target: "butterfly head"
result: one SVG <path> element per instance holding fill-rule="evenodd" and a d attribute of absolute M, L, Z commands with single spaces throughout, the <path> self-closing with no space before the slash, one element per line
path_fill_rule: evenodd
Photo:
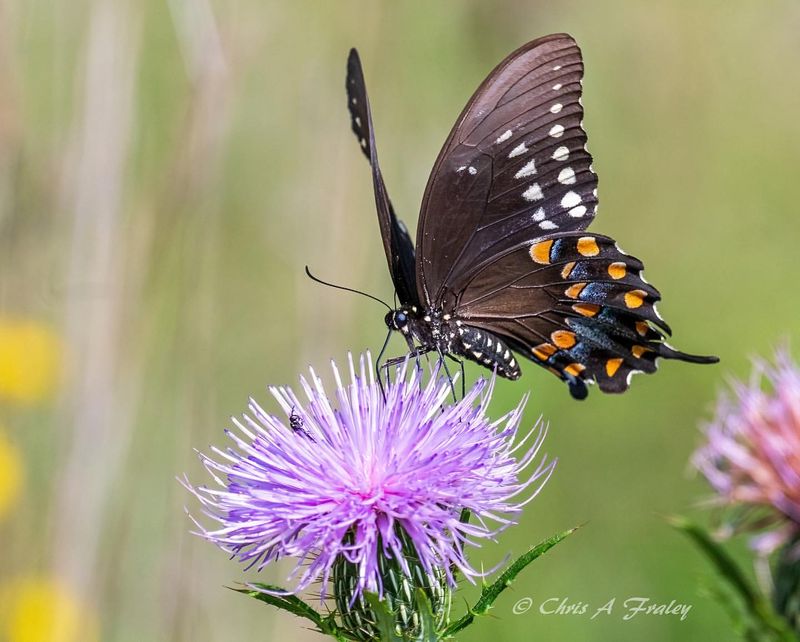
<path fill-rule="evenodd" d="M 405 333 L 409 333 L 409 314 L 405 309 L 391 310 L 385 317 L 385 322 L 388 328 Z"/>

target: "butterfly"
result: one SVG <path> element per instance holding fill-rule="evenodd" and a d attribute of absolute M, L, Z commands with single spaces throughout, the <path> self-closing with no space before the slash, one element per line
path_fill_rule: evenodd
<path fill-rule="evenodd" d="M 497 375 L 516 381 L 522 374 L 516 354 L 531 360 L 566 382 L 574 399 L 588 396 L 587 383 L 596 383 L 603 393 L 625 392 L 634 373 L 654 373 L 658 357 L 696 363 L 716 363 L 717 357 L 695 356 L 673 349 L 663 339 L 672 332 L 654 307 L 661 294 L 642 277 L 643 262 L 621 250 L 612 237 L 586 232 L 597 211 L 597 179 L 586 144 L 581 99 L 583 70 L 582 53 L 571 35 L 557 34 L 536 39 L 513 52 L 485 78 L 458 118 L 438 156 L 425 189 L 418 224 L 416 247 L 390 202 L 378 162 L 373 125 L 360 59 L 354 48 L 348 58 L 346 88 L 353 132 L 371 165 L 376 206 L 384 248 L 399 305 L 384 317 L 388 328 L 403 334 L 412 357 L 435 351 L 441 360 L 465 358 L 495 371 Z"/>

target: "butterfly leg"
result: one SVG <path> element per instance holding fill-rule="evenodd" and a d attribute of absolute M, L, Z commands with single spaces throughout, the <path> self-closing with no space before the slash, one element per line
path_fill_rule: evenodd
<path fill-rule="evenodd" d="M 392 334 L 391 328 L 388 333 L 381 349 L 376 360 L 375 365 L 375 370 L 376 376 L 382 396 L 385 401 L 385 394 L 383 382 L 381 376 L 381 369 L 382 369 L 380 364 L 387 347 Z M 387 384 L 389 383 L 387 379 Z M 388 378 L 388 371 L 387 376 Z"/>
<path fill-rule="evenodd" d="M 439 355 L 439 360 L 443 367 L 446 375 L 450 384 L 451 390 L 453 397 L 454 402 L 457 402 L 457 397 L 453 380 L 452 376 L 447 365 L 446 358 L 447 354 L 437 348 L 437 351 Z M 462 382 L 463 385 L 463 379 Z M 463 392 L 462 395 L 463 398 Z"/>
<path fill-rule="evenodd" d="M 417 369 L 421 371 L 422 367 L 420 362 L 419 357 L 428 353 L 436 349 L 428 346 L 413 347 L 407 355 L 401 357 L 397 357 L 386 360 L 383 364 L 376 365 L 376 370 L 380 387 L 385 399 L 385 393 L 381 377 L 381 371 L 385 371 L 387 384 L 390 383 L 390 368 L 400 364 L 411 358 L 415 359 Z"/>
<path fill-rule="evenodd" d="M 424 355 L 436 349 L 435 348 L 424 346 L 420 346 L 414 348 L 405 356 L 388 359 L 385 363 L 380 366 L 380 369 L 387 370 L 391 367 L 402 363 L 406 361 L 406 359 L 411 358 L 415 359 L 417 369 L 422 370 L 422 368 L 419 357 Z"/>
<path fill-rule="evenodd" d="M 448 353 L 446 356 L 459 365 L 461 377 L 462 399 L 465 395 L 465 376 L 464 361 L 455 357 Z"/>

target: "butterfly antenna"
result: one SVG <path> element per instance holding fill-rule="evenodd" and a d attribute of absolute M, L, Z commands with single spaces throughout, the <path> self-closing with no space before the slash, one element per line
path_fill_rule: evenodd
<path fill-rule="evenodd" d="M 339 285 L 327 282 L 313 275 L 310 271 L 309 267 L 305 265 L 305 271 L 308 277 L 314 281 L 326 286 L 362 295 L 380 303 L 386 307 L 390 312 L 392 309 L 387 303 L 376 297 L 365 292 Z"/>

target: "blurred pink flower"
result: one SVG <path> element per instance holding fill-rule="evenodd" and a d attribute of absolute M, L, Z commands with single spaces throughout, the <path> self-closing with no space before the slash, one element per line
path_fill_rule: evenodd
<path fill-rule="evenodd" d="M 786 351 L 778 351 L 774 365 L 761 361 L 756 362 L 749 385 L 739 381 L 732 382 L 733 396 L 724 392 L 718 400 L 715 418 L 705 427 L 707 442 L 693 454 L 692 462 L 701 471 L 718 494 L 715 504 L 736 508 L 730 531 L 763 531 L 751 541 L 754 548 L 765 555 L 800 534 L 800 371 Z"/>

